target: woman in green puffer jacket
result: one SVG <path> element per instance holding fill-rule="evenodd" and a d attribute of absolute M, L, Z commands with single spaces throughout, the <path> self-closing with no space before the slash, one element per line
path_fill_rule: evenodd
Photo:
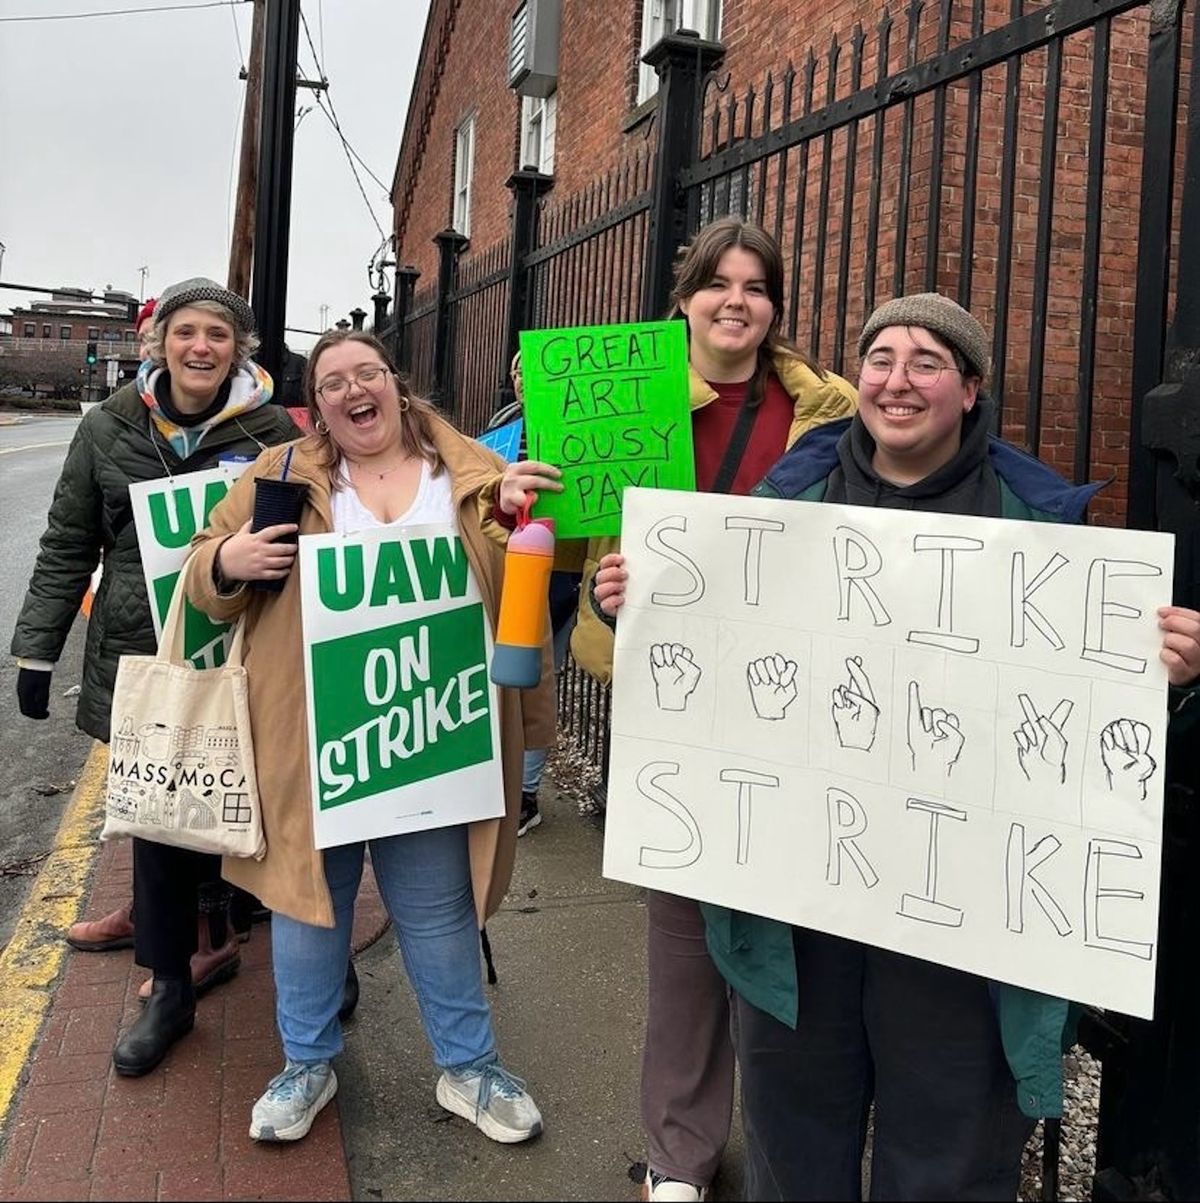
<path fill-rule="evenodd" d="M 225 454 L 253 454 L 299 435 L 284 409 L 271 404 L 272 379 L 249 358 L 257 344 L 253 313 L 244 299 L 212 281 L 196 277 L 167 288 L 158 301 L 136 381 L 121 388 L 81 421 L 58 481 L 30 585 L 17 622 L 11 650 L 18 662 L 17 692 L 21 713 L 32 720 L 48 718 L 51 676 L 98 561 L 104 562 L 102 578 L 89 618 L 76 725 L 98 739 L 108 741 L 113 687 L 121 655 L 154 653 L 156 641 L 128 486 L 214 467 Z M 202 885 L 208 900 L 220 892 L 220 858 L 134 838 L 134 902 L 98 923 L 115 937 L 92 948 L 128 946 L 131 935 L 137 962 L 155 973 L 145 1011 L 115 1047 L 116 1072 L 133 1077 L 150 1071 L 193 1023 L 196 991 L 231 977 L 238 967 L 237 942 L 225 927 L 222 901 L 217 914 L 198 913 Z"/>

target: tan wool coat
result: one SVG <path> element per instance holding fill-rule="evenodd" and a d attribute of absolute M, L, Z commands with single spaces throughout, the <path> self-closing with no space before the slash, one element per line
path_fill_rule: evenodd
<path fill-rule="evenodd" d="M 278 476 L 287 446 L 295 446 L 287 477 L 308 483 L 310 491 L 300 524 L 301 534 L 325 533 L 332 529 L 330 473 L 320 462 L 318 441 L 311 437 L 265 450 L 211 513 L 209 529 L 196 536 L 185 572 L 186 594 L 196 606 L 218 621 L 245 618 L 245 652 L 253 742 L 268 853 L 262 861 L 224 858 L 224 878 L 256 895 L 267 907 L 301 921 L 332 928 L 332 906 L 321 857 L 314 844 L 302 644 L 299 570 L 294 568 L 280 594 L 243 587 L 230 594 L 218 594 L 213 577 L 214 560 L 223 538 L 237 532 L 252 515 L 255 476 Z M 544 652 L 541 685 L 531 690 L 500 689 L 500 738 L 506 806 L 505 818 L 470 823 L 468 834 L 473 891 L 480 924 L 498 909 L 510 881 L 515 852 L 524 748 L 554 745 L 554 676 L 548 644 Z M 505 532 L 490 518 L 503 466 L 493 453 L 439 418 L 434 420 L 433 443 L 450 477 L 459 533 L 495 632 L 503 573 Z"/>

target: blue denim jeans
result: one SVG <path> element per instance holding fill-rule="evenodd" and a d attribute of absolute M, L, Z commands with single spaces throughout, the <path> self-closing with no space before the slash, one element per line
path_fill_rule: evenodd
<path fill-rule="evenodd" d="M 549 754 L 549 747 L 526 749 L 523 756 L 522 789 L 524 793 L 537 793 Z"/>
<path fill-rule="evenodd" d="M 480 963 L 480 943 L 471 884 L 466 826 L 458 825 L 370 841 L 372 868 L 390 917 L 437 1066 L 456 1069 L 490 1062 L 496 1058 L 489 1003 L 484 996 Z M 354 905 L 362 872 L 365 845 L 361 842 L 324 851 L 325 872 L 333 903 L 335 928 L 329 929 L 303 923 L 275 912 L 272 917 L 273 964 L 277 998 L 277 1021 L 286 1057 L 304 1063 L 331 1059 L 343 1050 L 343 1039 L 338 1015 L 350 950 Z"/>

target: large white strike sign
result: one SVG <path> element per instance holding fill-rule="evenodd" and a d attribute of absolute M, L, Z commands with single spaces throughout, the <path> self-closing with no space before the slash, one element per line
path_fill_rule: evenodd
<path fill-rule="evenodd" d="M 631 577 L 617 630 L 611 760 L 604 868 L 607 876 L 808 926 L 1041 991 L 1149 1017 L 1153 1006 L 1167 706 L 1156 609 L 1170 601 L 1174 541 L 1170 535 L 640 489 L 625 494 L 622 542 Z"/>

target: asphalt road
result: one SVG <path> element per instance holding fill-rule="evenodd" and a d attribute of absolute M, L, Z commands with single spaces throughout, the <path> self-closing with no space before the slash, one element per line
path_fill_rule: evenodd
<path fill-rule="evenodd" d="M 79 418 L 67 415 L 29 416 L 16 425 L 0 425 L 0 712 L 0 948 L 10 939 L 14 922 L 35 879 L 43 855 L 49 851 L 72 789 L 92 742 L 74 727 L 75 700 L 62 694 L 79 682 L 85 621 L 81 616 L 74 626 L 53 679 L 49 720 L 37 723 L 19 715 L 15 697 L 16 666 L 7 649 L 32 570 L 58 474 Z"/>

